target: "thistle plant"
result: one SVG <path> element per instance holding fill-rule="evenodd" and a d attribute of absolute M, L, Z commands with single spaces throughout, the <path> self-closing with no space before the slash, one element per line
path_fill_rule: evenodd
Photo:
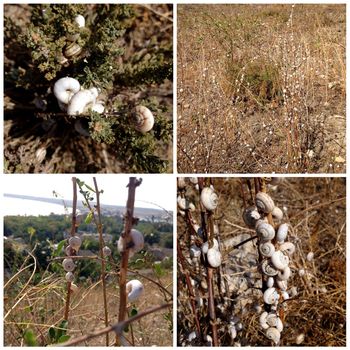
<path fill-rule="evenodd" d="M 36 126 L 31 133 L 37 142 L 26 145 L 28 154 L 16 158 L 8 157 L 7 172 L 116 172 L 120 171 L 139 172 L 166 172 L 170 170 L 167 148 L 171 146 L 172 130 L 171 114 L 172 60 L 171 6 L 164 6 L 155 11 L 145 6 L 117 5 L 86 5 L 55 4 L 51 5 L 31 5 L 25 8 L 25 16 L 28 26 L 22 27 L 10 12 L 17 9 L 15 5 L 8 5 L 5 12 L 5 55 L 11 60 L 5 63 L 7 96 L 16 106 L 10 111 L 5 107 L 7 118 L 11 119 L 26 113 L 30 122 Z M 10 134 L 7 141 L 17 149 L 26 141 L 20 139 L 27 125 L 19 125 L 20 135 L 12 144 Z M 147 18 L 156 16 L 160 29 L 164 28 L 164 35 L 159 35 L 159 28 L 151 27 Z M 150 127 L 144 128 L 145 113 L 140 111 L 149 111 L 153 119 Z M 21 62 L 16 62 L 17 52 L 21 52 Z M 75 85 L 62 85 L 68 79 Z M 50 160 L 51 148 L 56 156 Z M 61 99 L 61 92 L 66 93 L 67 98 Z M 56 146 L 56 139 L 60 144 L 60 150 Z M 71 160 L 62 163 L 63 158 Z M 34 161 L 26 160 L 30 156 Z"/>

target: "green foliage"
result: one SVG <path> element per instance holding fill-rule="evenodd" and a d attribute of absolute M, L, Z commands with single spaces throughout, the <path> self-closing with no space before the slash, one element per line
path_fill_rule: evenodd
<path fill-rule="evenodd" d="M 48 331 L 49 338 L 51 342 L 51 344 L 56 344 L 63 343 L 69 340 L 70 338 L 70 336 L 66 335 L 66 334 L 68 327 L 68 323 L 66 320 L 62 320 L 57 326 L 58 327 L 50 327 Z"/>
<path fill-rule="evenodd" d="M 25 330 L 23 337 L 24 343 L 28 346 L 38 346 L 38 343 L 37 338 L 33 330 L 29 328 Z"/>

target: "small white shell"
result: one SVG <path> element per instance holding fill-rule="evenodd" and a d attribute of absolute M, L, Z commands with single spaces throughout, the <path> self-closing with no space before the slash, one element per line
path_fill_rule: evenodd
<path fill-rule="evenodd" d="M 135 229 L 131 229 L 130 234 L 133 245 L 130 250 L 133 252 L 131 253 L 135 253 L 143 249 L 144 245 L 144 238 L 143 234 L 139 231 Z"/>
<path fill-rule="evenodd" d="M 192 341 L 197 337 L 196 333 L 197 332 L 193 331 L 188 335 L 187 340 L 191 342 Z"/>
<path fill-rule="evenodd" d="M 78 290 L 78 286 L 76 284 L 72 283 L 71 284 L 70 286 L 71 292 L 75 293 L 73 292 L 76 292 Z"/>
<path fill-rule="evenodd" d="M 78 251 L 80 247 L 82 242 L 81 241 L 80 237 L 76 236 L 74 236 L 69 238 L 69 245 L 76 251 Z"/>
<path fill-rule="evenodd" d="M 100 103 L 101 102 L 97 102 L 92 105 L 91 110 L 100 114 L 102 114 L 104 112 L 105 108 L 104 104 Z"/>
<path fill-rule="evenodd" d="M 133 302 L 140 298 L 144 291 L 144 287 L 142 283 L 138 280 L 132 280 L 126 283 L 126 291 L 128 294 L 128 300 L 129 302 Z"/>
<path fill-rule="evenodd" d="M 73 273 L 69 271 L 69 272 L 66 273 L 65 277 L 67 282 L 73 282 L 74 280 L 74 275 Z"/>
<path fill-rule="evenodd" d="M 143 106 L 136 106 L 135 108 L 134 115 L 135 125 L 135 129 L 142 133 L 145 133 L 149 131 L 153 128 L 154 124 L 154 117 L 152 113 L 147 107 Z"/>
<path fill-rule="evenodd" d="M 85 27 L 85 19 L 82 15 L 78 15 L 74 18 L 74 22 L 77 23 L 77 24 L 79 28 L 84 27 Z"/>
<path fill-rule="evenodd" d="M 189 179 L 191 183 L 195 185 L 198 184 L 198 178 L 196 177 L 190 177 Z"/>
<path fill-rule="evenodd" d="M 177 185 L 179 189 L 183 189 L 187 186 L 186 185 L 185 177 L 178 177 L 177 180 Z"/>
<path fill-rule="evenodd" d="M 178 195 L 177 201 L 179 208 L 183 210 L 187 210 L 194 211 L 195 209 L 195 207 L 193 203 L 189 202 L 190 201 L 186 198 L 179 196 Z"/>
<path fill-rule="evenodd" d="M 275 251 L 275 249 L 274 245 L 270 242 L 264 242 L 259 245 L 259 250 L 262 255 L 266 257 L 271 257 Z"/>
<path fill-rule="evenodd" d="M 275 251 L 271 257 L 271 261 L 275 268 L 280 269 L 278 270 L 283 270 L 288 266 L 289 262 L 289 258 L 282 252 L 278 250 L 279 251 Z"/>
<path fill-rule="evenodd" d="M 222 259 L 220 251 L 216 248 L 210 248 L 209 250 L 208 248 L 207 256 L 208 262 L 210 265 L 210 266 L 215 268 L 220 266 L 221 264 Z"/>
<path fill-rule="evenodd" d="M 190 255 L 193 259 L 193 257 L 196 258 L 200 257 L 201 253 L 201 249 L 195 245 L 191 245 L 190 250 Z"/>
<path fill-rule="evenodd" d="M 67 256 L 71 256 L 72 254 L 71 250 L 71 246 L 69 244 L 65 249 L 65 253 Z"/>
<path fill-rule="evenodd" d="M 285 280 L 281 280 L 277 279 L 276 281 L 277 285 L 281 290 L 282 291 L 286 291 L 288 287 L 288 282 Z"/>
<path fill-rule="evenodd" d="M 276 276 L 278 273 L 278 269 L 275 268 L 272 264 L 270 260 L 271 259 L 267 259 L 263 261 L 261 267 L 263 274 L 267 275 L 268 276 Z"/>
<path fill-rule="evenodd" d="M 263 221 L 259 221 L 257 224 L 256 231 L 261 240 L 267 241 L 272 240 L 275 236 L 275 231 L 272 225 L 269 224 Z"/>
<path fill-rule="evenodd" d="M 312 261 L 314 257 L 314 254 L 311 250 L 307 255 L 306 260 L 307 258 L 307 261 L 311 262 Z"/>
<path fill-rule="evenodd" d="M 283 218 L 283 212 L 279 207 L 275 206 L 272 211 L 272 215 L 273 219 L 277 221 L 281 221 Z"/>
<path fill-rule="evenodd" d="M 281 295 L 282 295 L 283 300 L 288 300 L 290 298 L 288 292 L 286 291 L 282 291 Z"/>
<path fill-rule="evenodd" d="M 76 79 L 68 77 L 64 77 L 56 81 L 53 92 L 58 101 L 62 103 L 63 104 L 67 105 L 74 94 L 77 93 L 80 89 L 80 84 Z"/>
<path fill-rule="evenodd" d="M 273 210 L 275 206 L 273 201 L 271 197 L 266 193 L 262 192 L 258 192 L 256 195 L 255 202 L 258 209 L 265 213 L 271 213 Z"/>
<path fill-rule="evenodd" d="M 201 249 L 203 254 L 207 254 L 209 247 L 208 241 L 203 243 Z M 211 248 L 214 248 L 218 250 L 219 246 L 218 242 L 214 237 L 213 242 L 213 247 Z"/>
<path fill-rule="evenodd" d="M 303 269 L 299 269 L 298 271 L 298 275 L 301 277 L 303 277 L 305 274 L 305 270 Z"/>
<path fill-rule="evenodd" d="M 237 331 L 235 325 L 231 324 L 228 327 L 228 329 L 231 339 L 235 339 L 237 336 Z"/>
<path fill-rule="evenodd" d="M 214 190 L 210 187 L 205 187 L 202 189 L 201 196 L 201 202 L 206 209 L 210 211 L 211 211 L 215 210 L 218 204 L 218 197 Z"/>
<path fill-rule="evenodd" d="M 82 90 L 76 93 L 71 99 L 68 105 L 67 112 L 68 115 L 80 115 L 86 112 L 94 104 L 98 95 L 98 92 L 96 88 L 92 88 L 88 90 Z"/>
<path fill-rule="evenodd" d="M 259 319 L 259 323 L 261 327 L 261 328 L 266 329 L 270 328 L 269 327 L 269 325 L 267 323 L 267 318 L 268 314 L 265 310 L 260 316 Z"/>
<path fill-rule="evenodd" d="M 266 320 L 267 324 L 271 327 L 275 327 L 279 332 L 282 332 L 283 330 L 283 324 L 281 319 L 275 313 L 271 313 L 267 316 Z"/>
<path fill-rule="evenodd" d="M 74 270 L 76 266 L 74 263 L 73 259 L 69 258 L 67 258 L 63 260 L 62 265 L 65 271 L 70 272 Z"/>
<path fill-rule="evenodd" d="M 280 333 L 276 328 L 272 327 L 271 327 L 267 329 L 266 333 L 266 337 L 274 342 L 275 346 L 276 345 L 280 342 L 280 337 L 281 337 Z"/>
<path fill-rule="evenodd" d="M 294 297 L 298 295 L 298 292 L 296 287 L 294 286 L 290 288 L 289 293 L 290 297 Z"/>
<path fill-rule="evenodd" d="M 289 256 L 291 256 L 295 251 L 295 245 L 291 242 L 284 242 L 284 243 L 280 245 L 279 250 L 280 250 Z"/>
<path fill-rule="evenodd" d="M 283 243 L 287 236 L 288 232 L 288 228 L 289 228 L 288 224 L 284 223 L 280 225 L 277 231 L 276 238 L 278 243 Z"/>
<path fill-rule="evenodd" d="M 279 280 L 287 281 L 290 278 L 291 274 L 291 269 L 287 266 L 281 271 L 279 271 L 277 276 Z"/>
<path fill-rule="evenodd" d="M 103 255 L 106 256 L 110 256 L 111 254 L 111 250 L 108 246 L 104 246 L 102 250 L 103 250 Z"/>
<path fill-rule="evenodd" d="M 268 304 L 274 304 L 279 299 L 279 295 L 277 291 L 274 287 L 270 287 L 272 288 L 267 288 L 264 293 L 263 298 L 265 303 Z"/>
<path fill-rule="evenodd" d="M 247 208 L 246 208 L 243 213 L 243 219 L 246 225 L 251 228 L 255 228 L 255 226 L 257 222 L 260 218 L 261 217 L 255 206 L 251 206 Z"/>
<path fill-rule="evenodd" d="M 274 278 L 270 276 L 269 275 L 267 282 L 267 287 L 269 288 L 273 287 L 274 283 Z"/>

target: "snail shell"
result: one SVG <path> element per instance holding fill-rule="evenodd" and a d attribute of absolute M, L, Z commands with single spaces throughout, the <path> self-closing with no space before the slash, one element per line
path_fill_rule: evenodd
<path fill-rule="evenodd" d="M 237 336 L 237 330 L 234 324 L 230 324 L 228 327 L 229 332 L 231 339 L 235 339 Z"/>
<path fill-rule="evenodd" d="M 274 278 L 270 276 L 269 275 L 267 282 L 267 287 L 269 288 L 273 287 L 274 283 Z"/>
<path fill-rule="evenodd" d="M 278 276 L 277 274 L 279 280 L 286 281 L 290 278 L 291 274 L 291 270 L 288 266 L 283 269 L 283 270 L 278 272 Z"/>
<path fill-rule="evenodd" d="M 283 330 L 283 325 L 282 321 L 278 316 L 278 315 L 274 313 L 271 313 L 267 316 L 266 320 L 267 324 L 271 327 L 275 327 L 279 332 L 282 332 Z"/>
<path fill-rule="evenodd" d="M 291 256 L 295 251 L 295 245 L 291 242 L 284 242 L 284 243 L 280 245 L 279 249 L 283 252 L 287 254 L 289 256 Z"/>
<path fill-rule="evenodd" d="M 278 229 L 277 232 L 276 236 L 277 242 L 282 243 L 283 243 L 287 236 L 288 232 L 288 224 L 284 223 L 285 224 L 281 224 Z"/>
<path fill-rule="evenodd" d="M 277 285 L 282 291 L 286 291 L 288 287 L 288 284 L 286 280 L 281 280 L 277 279 L 277 282 L 276 280 Z"/>
<path fill-rule="evenodd" d="M 209 246 L 208 241 L 203 243 L 201 249 L 203 254 L 207 254 L 208 252 Z M 211 248 L 214 248 L 218 250 L 219 249 L 219 245 L 217 240 L 214 237 L 213 242 L 213 247 Z"/>
<path fill-rule="evenodd" d="M 251 228 L 255 228 L 255 226 L 257 222 L 260 218 L 261 217 L 255 206 L 251 206 L 247 208 L 246 208 L 243 213 L 243 219 L 246 225 Z"/>
<path fill-rule="evenodd" d="M 281 293 L 283 300 L 288 300 L 289 299 L 289 295 L 287 291 L 284 291 Z"/>
<path fill-rule="evenodd" d="M 283 218 L 283 212 L 279 207 L 275 206 L 272 211 L 272 215 L 273 219 L 277 221 L 281 221 Z"/>
<path fill-rule="evenodd" d="M 74 270 L 76 266 L 75 265 L 73 259 L 69 258 L 67 258 L 63 260 L 62 265 L 65 271 L 70 272 Z"/>
<path fill-rule="evenodd" d="M 218 204 L 218 196 L 215 192 L 211 187 L 205 187 L 202 189 L 201 196 L 201 202 L 206 209 L 210 211 L 211 211 L 215 210 Z"/>
<path fill-rule="evenodd" d="M 144 246 L 144 238 L 143 234 L 139 231 L 135 229 L 131 229 L 130 234 L 133 245 L 131 248 L 132 252 L 135 253 L 141 250 Z"/>
<path fill-rule="evenodd" d="M 74 236 L 69 238 L 69 245 L 76 251 L 78 251 L 80 247 L 82 242 L 81 241 L 80 237 L 76 236 Z"/>
<path fill-rule="evenodd" d="M 103 250 L 103 255 L 106 256 L 110 256 L 111 254 L 111 250 L 108 246 L 104 246 L 102 250 Z"/>
<path fill-rule="evenodd" d="M 65 277 L 67 282 L 71 282 L 70 283 L 74 281 L 74 274 L 70 271 L 66 273 Z"/>
<path fill-rule="evenodd" d="M 73 292 L 76 292 L 78 290 L 78 286 L 76 284 L 72 283 L 71 284 L 70 286 L 71 292 L 75 293 Z"/>
<path fill-rule="evenodd" d="M 82 47 L 76 43 L 74 42 L 72 42 L 67 45 L 66 46 L 64 50 L 64 56 L 67 58 L 71 58 L 75 56 L 77 56 L 81 53 L 82 49 Z"/>
<path fill-rule="evenodd" d="M 135 129 L 142 133 L 145 133 L 149 131 L 153 128 L 154 124 L 154 117 L 152 113 L 147 107 L 143 106 L 136 106 L 133 113 L 135 125 Z"/>
<path fill-rule="evenodd" d="M 210 266 L 215 268 L 220 266 L 221 264 L 222 259 L 220 251 L 216 248 L 212 247 L 214 248 L 209 248 L 207 254 L 208 264 L 209 262 Z"/>
<path fill-rule="evenodd" d="M 271 257 L 275 251 L 275 249 L 274 245 L 270 242 L 264 242 L 266 243 L 261 243 L 259 246 L 259 250 L 262 255 L 266 257 Z"/>
<path fill-rule="evenodd" d="M 276 268 L 279 270 L 283 270 L 287 267 L 289 263 L 289 259 L 288 256 L 284 255 L 283 252 L 279 251 L 275 251 L 271 257 L 271 261 L 275 268 Z"/>
<path fill-rule="evenodd" d="M 191 183 L 195 185 L 198 184 L 198 178 L 196 177 L 190 177 L 189 179 Z"/>
<path fill-rule="evenodd" d="M 276 276 L 278 273 L 278 269 L 275 268 L 272 264 L 270 260 L 271 259 L 267 259 L 263 261 L 261 267 L 263 274 L 267 275 L 268 276 Z"/>
<path fill-rule="evenodd" d="M 97 97 L 98 95 L 98 91 L 95 87 L 87 90 L 81 90 L 75 94 L 74 95 L 71 99 L 68 105 L 67 112 L 68 115 L 81 115 L 94 105 Z"/>
<path fill-rule="evenodd" d="M 178 195 L 177 201 L 179 208 L 183 210 L 187 210 L 194 211 L 195 209 L 195 207 L 193 203 L 189 202 L 190 201 L 186 198 L 179 196 Z"/>
<path fill-rule="evenodd" d="M 267 323 L 267 318 L 268 314 L 265 310 L 260 316 L 259 319 L 259 323 L 261 327 L 261 328 L 266 329 L 270 328 L 269 327 L 269 325 Z"/>
<path fill-rule="evenodd" d="M 195 245 L 192 245 L 190 248 L 190 255 L 192 258 L 196 258 L 200 257 L 201 253 L 201 249 Z"/>
<path fill-rule="evenodd" d="M 281 334 L 280 333 L 276 328 L 272 327 L 271 327 L 267 329 L 266 333 L 266 337 L 274 342 L 275 345 L 277 345 L 280 341 Z"/>
<path fill-rule="evenodd" d="M 68 256 L 72 256 L 71 246 L 69 244 L 65 249 L 65 254 Z"/>
<path fill-rule="evenodd" d="M 311 250 L 307 255 L 306 260 L 307 258 L 307 261 L 311 262 L 314 258 L 314 254 Z"/>
<path fill-rule="evenodd" d="M 260 238 L 261 239 L 265 241 L 267 241 L 272 240 L 275 236 L 275 231 L 272 225 L 269 224 L 263 221 L 259 221 L 257 225 L 256 231 Z"/>
<path fill-rule="evenodd" d="M 137 300 L 142 295 L 144 291 L 144 287 L 142 283 L 138 280 L 132 280 L 126 283 L 126 291 L 128 294 L 128 300 L 129 302 L 133 302 Z"/>
<path fill-rule="evenodd" d="M 78 92 L 80 89 L 80 84 L 76 79 L 68 77 L 65 77 L 60 79 L 55 82 L 53 91 L 56 98 L 57 98 L 58 102 L 64 105 L 67 105 L 74 94 Z"/>
<path fill-rule="evenodd" d="M 186 185 L 185 177 L 178 177 L 177 182 L 177 184 L 179 189 L 183 189 L 187 186 Z"/>
<path fill-rule="evenodd" d="M 271 213 L 273 210 L 275 206 L 273 201 L 272 199 L 267 193 L 263 192 L 258 192 L 256 195 L 255 201 L 257 208 L 261 211 L 265 213 Z"/>
<path fill-rule="evenodd" d="M 272 288 L 267 288 L 264 293 L 263 298 L 265 303 L 268 304 L 274 304 L 278 301 L 279 297 L 279 295 L 277 291 L 274 287 L 270 287 Z"/>

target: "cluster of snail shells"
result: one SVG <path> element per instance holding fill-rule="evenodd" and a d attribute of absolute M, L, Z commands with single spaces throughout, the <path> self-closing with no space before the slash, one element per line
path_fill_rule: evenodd
<path fill-rule="evenodd" d="M 89 89 L 83 89 L 80 84 L 76 79 L 69 77 L 65 77 L 56 81 L 54 88 L 54 94 L 58 101 L 59 106 L 61 110 L 65 112 L 69 115 L 75 116 L 85 114 L 90 110 L 99 113 L 104 113 L 104 106 L 98 99 L 99 94 L 97 88 L 93 87 Z"/>
<path fill-rule="evenodd" d="M 71 283 L 71 291 L 75 291 L 78 287 L 73 283 L 72 282 L 74 281 L 74 277 L 73 270 L 74 272 L 76 266 L 73 259 L 71 257 L 79 251 L 81 244 L 82 243 L 80 237 L 76 236 L 71 236 L 68 241 L 69 245 L 65 248 L 65 252 L 67 256 L 68 257 L 63 260 L 62 265 L 63 267 L 66 272 L 66 276 L 65 277 L 67 282 Z"/>
<path fill-rule="evenodd" d="M 80 36 L 79 32 L 72 34 L 67 34 L 66 36 L 67 42 L 65 48 L 64 46 L 63 54 L 64 56 L 60 58 L 60 63 L 64 65 L 67 61 L 67 60 L 79 55 L 82 51 L 82 47 L 77 43 L 76 42 Z M 85 27 L 85 18 L 81 15 L 77 15 L 74 19 L 74 23 L 78 30 L 79 31 L 83 28 Z"/>
<path fill-rule="evenodd" d="M 129 251 L 129 258 L 131 257 L 136 253 L 143 249 L 144 245 L 144 238 L 143 234 L 139 231 L 135 229 L 131 229 L 130 232 L 130 241 L 126 243 L 126 239 L 121 235 L 118 241 L 117 247 L 119 252 L 122 253 L 127 250 Z"/>
<path fill-rule="evenodd" d="M 288 285 L 288 280 L 291 275 L 291 270 L 289 266 L 290 256 L 294 253 L 295 249 L 294 243 L 286 242 L 288 231 L 288 224 L 284 223 L 278 225 L 277 230 L 267 222 L 267 215 L 272 214 L 275 222 L 280 222 L 283 217 L 283 213 L 279 208 L 275 206 L 271 197 L 266 193 L 262 192 L 258 192 L 256 196 L 255 206 L 251 206 L 245 210 L 243 217 L 246 224 L 256 230 L 258 237 L 259 251 L 262 258 L 261 270 L 265 277 L 267 288 L 263 293 L 264 303 L 271 305 L 271 313 L 265 312 L 261 313 L 260 322 L 261 327 L 266 330 L 266 336 L 276 344 L 279 343 L 283 325 L 281 320 L 276 313 L 278 303 L 281 298 L 284 300 L 289 299 L 289 295 L 287 291 Z"/>

